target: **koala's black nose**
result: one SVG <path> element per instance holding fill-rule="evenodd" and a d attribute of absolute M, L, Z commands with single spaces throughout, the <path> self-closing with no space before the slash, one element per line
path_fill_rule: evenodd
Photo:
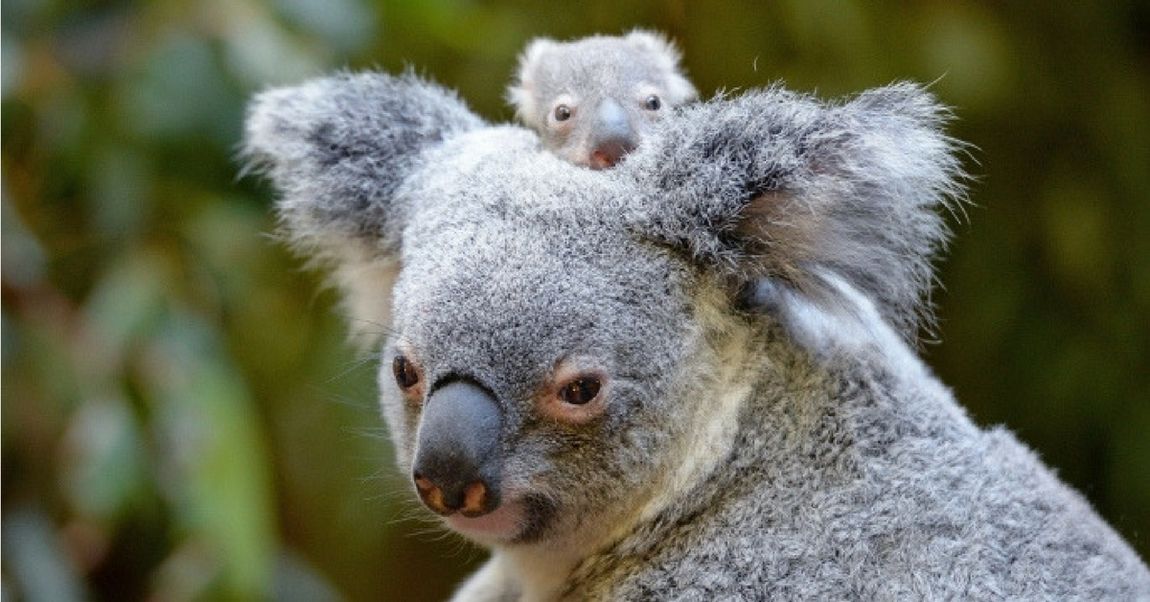
<path fill-rule="evenodd" d="M 499 506 L 500 466 L 500 438 L 502 415 L 495 399 L 485 389 L 466 381 L 454 381 L 439 388 L 426 400 L 420 424 L 413 468 L 413 480 L 424 504 L 439 514 L 448 515 L 458 512 L 470 517 L 479 516 L 490 512 Z"/>

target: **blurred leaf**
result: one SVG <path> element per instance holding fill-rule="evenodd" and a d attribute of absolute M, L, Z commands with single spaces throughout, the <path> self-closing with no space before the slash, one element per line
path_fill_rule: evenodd
<path fill-rule="evenodd" d="M 1109 289 L 1111 272 L 1109 264 L 1113 255 L 1109 242 L 1114 238 L 1109 234 L 1105 211 L 1107 204 L 1098 192 L 1088 182 L 1057 176 L 1049 183 L 1045 196 L 1044 214 L 1046 230 L 1046 249 L 1056 276 L 1060 277 L 1061 283 L 1085 296 Z"/>
<path fill-rule="evenodd" d="M 150 394 L 156 405 L 158 436 L 165 444 L 160 478 L 177 511 L 177 520 L 188 539 L 202 542 L 206 552 L 219 563 L 223 590 L 226 594 L 261 598 L 269 593 L 275 538 L 274 534 L 275 514 L 270 495 L 270 467 L 250 395 L 240 377 L 227 362 L 211 328 L 183 311 L 172 312 L 148 355 L 146 379 Z"/>
<path fill-rule="evenodd" d="M 0 97 L 7 98 L 19 82 L 24 70 L 24 60 L 22 46 L 12 38 L 11 34 L 6 34 L 0 40 L 0 79 Z"/>
<path fill-rule="evenodd" d="M 86 135 L 93 126 L 93 116 L 80 88 L 65 87 L 54 91 L 51 95 L 41 100 L 38 105 L 36 127 L 39 140 L 56 155 L 53 159 L 68 161 L 68 168 L 74 168 L 86 149 L 84 145 Z M 70 183 L 47 181 L 48 191 L 53 190 L 53 185 L 66 184 Z"/>
<path fill-rule="evenodd" d="M 65 331 L 72 321 L 67 308 L 55 298 L 41 298 L 42 307 L 24 308 L 27 312 L 20 316 L 24 327 L 18 331 L 16 354 L 5 357 L 5 368 L 9 370 L 8 376 L 16 377 L 20 380 L 12 384 L 20 387 L 23 393 L 34 397 L 13 399 L 5 394 L 5 406 L 22 405 L 21 411 L 27 419 L 39 421 L 43 427 L 54 429 L 57 418 L 73 409 L 85 388 L 84 378 L 75 361 L 70 333 Z"/>
<path fill-rule="evenodd" d="M 235 591 L 227 592 L 213 591 L 213 585 L 218 581 L 221 570 L 221 560 L 218 555 L 209 550 L 207 545 L 196 539 L 190 539 L 175 548 L 154 573 L 154 588 L 151 598 L 163 602 L 187 602 L 212 599 L 257 599 L 251 595 L 238 595 Z"/>
<path fill-rule="evenodd" d="M 151 172 L 150 165 L 134 148 L 122 145 L 106 145 L 93 152 L 94 157 L 87 169 L 86 179 L 93 184 L 90 198 L 96 231 L 115 240 L 124 240 L 138 235 L 150 216 L 150 209 L 155 199 L 148 194 L 149 176 Z"/>
<path fill-rule="evenodd" d="M 68 429 L 64 436 L 61 460 L 61 479 L 63 488 L 77 511 L 84 516 L 110 522 L 129 509 L 145 489 L 144 449 L 134 415 L 124 400 L 116 398 L 93 398 L 84 403 L 72 415 Z"/>
<path fill-rule="evenodd" d="M 1 247 L 0 254 L 4 282 L 15 286 L 26 287 L 31 286 L 42 278 L 45 264 L 45 253 L 38 241 L 30 234 L 20 217 L 12 208 L 5 188 L 0 193 L 0 242 Z"/>
<path fill-rule="evenodd" d="M 1145 526 L 1146 507 L 1139 500 L 1150 500 L 1150 443 L 1150 439 L 1146 435 L 1150 430 L 1150 387 L 1144 388 L 1138 386 L 1122 411 L 1115 416 L 1117 425 L 1112 446 L 1115 450 L 1105 468 L 1112 476 L 1108 493 L 1117 509 L 1116 516 L 1116 526 L 1123 531 L 1133 533 L 1132 544 L 1138 548 L 1150 545 L 1150 532 L 1139 529 Z"/>
<path fill-rule="evenodd" d="M 212 287 L 210 295 L 218 300 L 229 322 L 242 326 L 232 335 L 236 357 L 254 376 L 278 380 L 283 370 L 300 370 L 313 330 L 306 326 L 296 329 L 282 329 L 285 318 L 291 320 L 302 311 L 306 311 L 319 288 L 314 280 L 304 277 L 296 263 L 271 235 L 274 223 L 265 207 L 242 203 L 240 198 L 228 196 L 221 200 L 213 198 L 180 226 L 196 259 L 196 270 L 205 274 L 204 285 Z M 300 286 L 308 288 L 306 294 L 300 295 Z"/>
<path fill-rule="evenodd" d="M 113 74 L 118 66 L 117 57 L 123 42 L 131 32 L 129 14 L 124 10 L 117 11 L 109 7 L 100 7 L 88 10 L 62 23 L 53 40 L 54 53 L 70 73 L 97 83 L 103 78 Z"/>
<path fill-rule="evenodd" d="M 293 25 L 318 37 L 326 45 L 343 54 L 360 50 L 375 34 L 373 7 L 369 5 L 351 0 L 272 0 L 277 12 Z"/>
<path fill-rule="evenodd" d="M 228 79 L 219 66 L 208 41 L 185 32 L 175 31 L 163 40 L 158 48 L 148 55 L 141 67 L 123 86 L 123 103 L 120 107 L 120 122 L 128 130 L 154 140 L 209 136 L 224 147 L 232 146 L 238 138 L 239 101 L 226 84 Z"/>
<path fill-rule="evenodd" d="M 250 6 L 227 2 L 225 9 L 234 14 L 224 24 L 225 59 L 229 68 L 248 86 L 257 89 L 276 84 L 290 83 L 321 72 L 330 54 L 325 47 L 305 38 L 293 35 L 265 14 L 255 12 Z"/>
<path fill-rule="evenodd" d="M 220 296 L 240 302 L 244 295 L 257 288 L 261 281 L 270 277 L 278 281 L 280 275 L 264 273 L 260 268 L 276 243 L 269 233 L 274 226 L 270 215 L 261 207 L 255 207 L 242 203 L 240 199 L 233 196 L 214 196 L 204 200 L 200 208 L 179 226 L 186 237 L 203 269 L 210 271 L 221 290 Z"/>
<path fill-rule="evenodd" d="M 964 111 L 983 110 L 1001 102 L 1005 96 L 1016 89 L 1015 57 L 1009 46 L 1006 35 L 988 14 L 973 4 L 938 3 L 927 6 L 916 22 L 921 29 L 923 51 L 921 55 L 922 68 L 927 78 L 941 78 L 938 86 L 946 92 L 947 102 L 957 105 Z"/>
<path fill-rule="evenodd" d="M 52 0 L 5 0 L 0 6 L 0 19 L 6 39 L 9 32 L 26 30 L 35 20 L 43 18 L 56 2 Z"/>
<path fill-rule="evenodd" d="M 22 508 L 5 512 L 3 532 L 4 568 L 5 576 L 11 576 L 28 602 L 72 602 L 86 599 L 80 579 L 58 542 L 51 521 L 42 511 L 32 508 Z"/>
<path fill-rule="evenodd" d="M 170 292 L 170 269 L 162 255 L 152 252 L 128 253 L 100 279 L 85 306 L 86 319 L 102 347 L 101 356 L 93 359 L 109 367 L 120 364 L 131 346 L 151 335 L 163 315 Z"/>
<path fill-rule="evenodd" d="M 281 553 L 277 559 L 275 573 L 275 579 L 272 598 L 279 602 L 336 602 L 343 599 L 335 589 L 302 558 L 295 554 L 287 553 Z"/>

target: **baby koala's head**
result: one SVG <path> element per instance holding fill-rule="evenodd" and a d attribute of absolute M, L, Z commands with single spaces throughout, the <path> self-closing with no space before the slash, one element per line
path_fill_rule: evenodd
<path fill-rule="evenodd" d="M 595 169 L 610 168 L 642 141 L 651 123 L 660 118 L 671 108 L 694 100 L 698 93 L 681 72 L 679 52 L 673 44 L 658 34 L 637 30 L 623 36 L 594 36 L 563 43 L 544 38 L 532 40 L 520 58 L 517 81 L 509 87 L 507 96 L 522 121 L 538 133 L 546 147 L 570 162 Z"/>

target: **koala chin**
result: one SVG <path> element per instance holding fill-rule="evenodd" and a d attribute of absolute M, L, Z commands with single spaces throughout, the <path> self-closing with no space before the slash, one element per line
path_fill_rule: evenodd
<path fill-rule="evenodd" d="M 966 599 L 1150 599 L 1150 570 L 1123 540 L 1007 430 L 978 428 L 913 350 L 917 331 L 928 322 L 932 262 L 948 238 L 941 212 L 962 202 L 961 144 L 943 134 L 949 113 L 918 85 L 896 84 L 831 103 L 775 87 L 690 105 L 655 123 L 641 145 L 608 172 L 583 169 L 542 148 L 537 133 L 518 126 L 486 124 L 448 90 L 411 75 L 341 74 L 259 94 L 248 111 L 244 151 L 250 166 L 271 179 L 285 236 L 300 254 L 331 274 L 359 337 L 381 351 L 380 396 L 400 470 L 411 482 L 411 494 L 452 529 L 490 549 L 493 557 L 456 592 L 459 600 Z"/>

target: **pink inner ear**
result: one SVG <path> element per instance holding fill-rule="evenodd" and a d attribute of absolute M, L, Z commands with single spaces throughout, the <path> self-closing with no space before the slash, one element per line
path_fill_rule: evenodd
<path fill-rule="evenodd" d="M 824 229 L 820 217 L 809 204 L 797 202 L 793 195 L 780 191 L 770 191 L 754 197 L 741 211 L 739 222 L 735 228 L 735 233 L 753 253 L 764 258 L 760 268 L 764 275 L 768 274 L 788 281 L 802 289 L 807 276 L 802 266 L 815 258 L 814 242 Z M 781 253 L 774 250 L 786 249 Z"/>

